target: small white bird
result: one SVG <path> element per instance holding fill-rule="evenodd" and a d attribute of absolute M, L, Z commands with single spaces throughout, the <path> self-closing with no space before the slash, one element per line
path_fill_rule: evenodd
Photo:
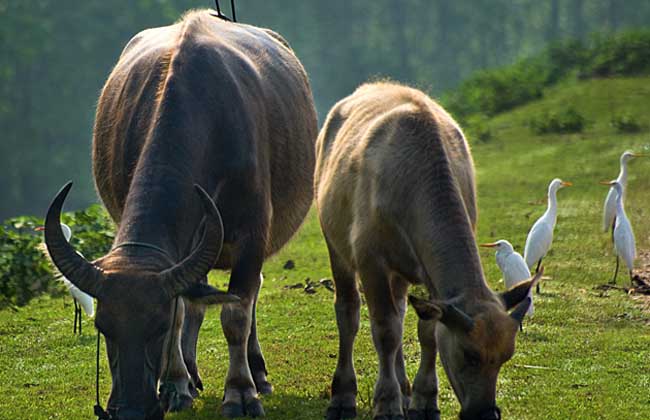
<path fill-rule="evenodd" d="M 623 201 L 624 190 L 622 185 L 617 181 L 601 182 L 604 185 L 610 185 L 615 192 L 616 199 L 615 204 L 615 224 L 613 232 L 614 248 L 617 256 L 616 261 L 616 268 L 611 283 L 615 283 L 619 268 L 619 259 L 621 256 L 624 260 L 628 269 L 631 285 L 632 283 L 632 272 L 636 256 L 635 237 L 630 222 L 625 213 Z"/>
<path fill-rule="evenodd" d="M 553 241 L 553 234 L 557 218 L 557 192 L 560 188 L 571 186 L 571 182 L 565 182 L 558 178 L 554 178 L 550 183 L 548 189 L 548 206 L 546 211 L 534 224 L 528 234 L 524 251 L 524 258 L 530 270 L 536 263 L 537 265 L 535 272 L 538 272 L 542 261 L 550 249 Z M 539 292 L 539 282 L 536 287 L 537 294 Z"/>
<path fill-rule="evenodd" d="M 65 277 L 61 277 L 69 292 L 73 298 L 75 309 L 75 315 L 73 333 L 76 333 L 78 325 L 80 335 L 82 331 L 81 322 L 81 307 L 90 318 L 94 315 L 94 302 L 92 297 L 79 289 Z M 70 227 L 65 224 L 61 223 L 61 228 L 65 239 L 69 242 L 71 238 L 72 234 Z M 39 227 L 34 230 L 43 231 L 45 227 Z"/>
<path fill-rule="evenodd" d="M 510 289 L 518 284 L 531 278 L 530 270 L 521 254 L 515 251 L 510 242 L 506 240 L 499 240 L 493 243 L 480 244 L 481 247 L 497 248 L 495 255 L 497 264 L 502 272 L 506 288 Z M 528 293 L 531 300 L 531 304 L 527 312 L 530 317 L 534 314 L 532 291 Z"/>
<path fill-rule="evenodd" d="M 614 226 L 616 215 L 616 193 L 614 187 L 610 187 L 609 191 L 604 204 L 603 219 L 603 232 L 606 232 L 610 229 L 614 230 Z M 627 186 L 627 175 L 628 177 L 627 166 L 628 162 L 634 158 L 639 157 L 646 157 L 650 155 L 638 154 L 631 151 L 625 151 L 620 158 L 620 171 L 616 181 L 621 185 L 623 193 L 623 200 Z"/>

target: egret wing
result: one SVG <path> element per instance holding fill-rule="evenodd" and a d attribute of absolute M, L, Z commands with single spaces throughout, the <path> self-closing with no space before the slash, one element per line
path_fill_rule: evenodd
<path fill-rule="evenodd" d="M 616 214 L 616 193 L 614 189 L 610 188 L 605 201 L 603 211 L 603 231 L 608 232 L 614 222 Z"/>
<path fill-rule="evenodd" d="M 63 276 L 62 279 L 72 297 L 81 305 L 85 313 L 91 318 L 94 314 L 94 302 L 92 297 L 79 289 L 67 279 Z"/>
<path fill-rule="evenodd" d="M 541 259 L 546 255 L 551 246 L 553 238 L 553 229 L 544 220 L 540 219 L 534 225 L 528 235 L 526 242 L 524 254 L 525 261 L 529 268 L 531 268 Z"/>

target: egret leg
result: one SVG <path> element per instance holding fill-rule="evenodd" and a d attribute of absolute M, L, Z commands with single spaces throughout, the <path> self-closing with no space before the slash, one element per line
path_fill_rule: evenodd
<path fill-rule="evenodd" d="M 633 287 L 633 274 L 632 270 L 629 270 L 630 284 L 631 287 Z"/>
<path fill-rule="evenodd" d="M 535 271 L 535 275 L 538 271 L 539 272 L 543 258 L 538 261 L 537 266 Z M 539 294 L 540 292 L 540 282 L 538 281 L 536 285 L 536 293 Z"/>
<path fill-rule="evenodd" d="M 611 228 L 611 239 L 613 245 L 615 243 L 614 234 L 616 221 L 616 217 L 614 217 Z"/>
<path fill-rule="evenodd" d="M 616 266 L 614 275 L 611 281 L 610 280 L 610 284 L 616 284 L 616 280 L 619 268 L 619 257 L 617 254 L 616 261 Z"/>
<path fill-rule="evenodd" d="M 78 314 L 78 304 L 76 300 L 74 299 L 73 298 L 74 308 L 74 317 L 73 334 L 76 334 L 77 330 Z"/>
<path fill-rule="evenodd" d="M 78 314 L 78 326 L 79 334 L 81 337 L 82 333 L 82 315 L 81 306 L 79 303 L 77 308 Z"/>
<path fill-rule="evenodd" d="M 521 332 L 523 332 L 523 321 L 522 321 L 519 326 L 520 333 Z"/>

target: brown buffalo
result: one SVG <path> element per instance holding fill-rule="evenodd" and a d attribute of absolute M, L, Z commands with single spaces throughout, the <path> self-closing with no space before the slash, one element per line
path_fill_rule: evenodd
<path fill-rule="evenodd" d="M 316 194 L 320 220 L 327 244 L 336 288 L 335 309 L 339 331 L 339 358 L 333 380 L 328 419 L 351 418 L 355 413 L 357 387 L 352 354 L 353 344 L 359 325 L 360 298 L 355 276 L 360 277 L 370 313 L 372 336 L 379 358 L 379 376 L 374 393 L 374 415 L 376 419 L 438 419 L 438 383 L 435 368 L 436 353 L 440 351 L 442 363 L 462 407 L 461 419 L 498 419 L 500 415 L 495 401 L 497 376 L 502 364 L 512 357 L 519 323 L 530 303 L 526 296 L 534 279 L 500 296 L 492 292 L 485 281 L 474 236 L 477 215 L 473 164 L 467 143 L 458 125 L 440 106 L 420 91 L 391 83 L 375 83 L 362 86 L 355 93 L 339 102 L 330 112 L 317 141 Z M 422 352 L 420 367 L 411 389 L 405 370 L 402 348 L 402 333 L 409 284 L 424 284 L 430 295 L 430 300 L 410 298 L 419 316 L 418 331 Z"/>
<path fill-rule="evenodd" d="M 190 12 L 174 25 L 142 31 L 128 43 L 103 89 L 97 108 L 93 147 L 93 167 L 96 186 L 105 205 L 118 227 L 113 250 L 95 262 L 88 262 L 76 254 L 63 238 L 57 221 L 69 185 L 56 198 L 47 216 L 46 243 L 55 265 L 73 284 L 98 299 L 96 326 L 105 336 L 113 384 L 108 406 L 115 419 L 156 419 L 164 417 L 164 407 L 176 410 L 188 406 L 202 385 L 196 363 L 196 343 L 206 303 L 224 303 L 221 319 L 230 357 L 222 411 L 228 417 L 264 415 L 258 394 L 272 391 L 256 332 L 255 310 L 263 261 L 291 238 L 305 217 L 313 198 L 314 143 L 318 126 L 307 74 L 285 40 L 270 30 L 223 21 L 206 10 Z M 205 285 L 207 272 L 212 268 L 232 269 L 227 295 Z M 164 378 L 175 384 L 177 392 L 160 402 L 156 384 Z M 176 326 L 171 326 L 176 296 L 184 296 L 179 300 Z M 165 341 L 172 339 L 171 360 L 167 363 Z"/>

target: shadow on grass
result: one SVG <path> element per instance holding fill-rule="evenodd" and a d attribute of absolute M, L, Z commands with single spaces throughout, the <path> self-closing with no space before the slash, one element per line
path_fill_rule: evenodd
<path fill-rule="evenodd" d="M 263 396 L 262 399 L 267 420 L 284 420 L 288 419 L 297 420 L 306 420 L 321 419 L 325 417 L 325 413 L 328 405 L 328 399 L 277 392 L 270 396 Z M 225 419 L 221 414 L 221 399 L 213 395 L 206 395 L 198 398 L 191 409 L 181 413 L 172 413 L 165 418 L 176 420 L 197 419 Z M 371 419 L 371 414 L 368 408 L 365 404 L 358 404 L 361 406 L 357 408 L 357 419 L 362 420 Z"/>

